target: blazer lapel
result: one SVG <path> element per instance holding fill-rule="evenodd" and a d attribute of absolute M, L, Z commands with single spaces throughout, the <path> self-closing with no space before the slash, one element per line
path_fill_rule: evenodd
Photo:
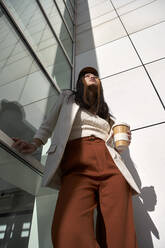
<path fill-rule="evenodd" d="M 74 96 L 67 95 L 64 100 L 64 104 L 63 104 L 60 116 L 60 128 L 62 133 L 63 139 L 65 135 L 65 139 L 68 138 L 72 127 L 77 113 L 79 109 L 79 105 L 75 103 L 74 98 Z M 59 134 L 59 129 L 58 132 Z M 57 135 L 59 135 L 58 133 Z"/>
<path fill-rule="evenodd" d="M 79 105 L 75 103 L 74 98 L 74 94 L 73 96 L 69 96 L 69 101 L 67 96 L 67 102 L 64 104 L 68 104 L 66 105 L 67 107 L 67 113 L 69 114 L 68 118 L 69 117 L 68 119 L 70 120 L 70 126 L 72 127 L 74 121 L 77 113 L 80 107 Z"/>

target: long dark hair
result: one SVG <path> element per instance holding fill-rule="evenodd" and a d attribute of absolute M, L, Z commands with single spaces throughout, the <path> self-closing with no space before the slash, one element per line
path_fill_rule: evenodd
<path fill-rule="evenodd" d="M 100 80 L 100 86 L 99 103 L 96 114 L 100 117 L 106 120 L 111 124 L 113 124 L 113 120 L 110 118 L 111 116 L 115 118 L 112 114 L 109 113 L 109 109 L 107 104 L 104 99 L 104 97 L 102 85 Z M 84 102 L 84 97 L 83 99 L 84 93 L 84 88 L 83 77 L 82 77 L 77 80 L 76 90 L 72 92 L 75 96 L 75 102 L 82 108 L 84 108 L 88 110 L 90 109 L 90 106 Z"/>

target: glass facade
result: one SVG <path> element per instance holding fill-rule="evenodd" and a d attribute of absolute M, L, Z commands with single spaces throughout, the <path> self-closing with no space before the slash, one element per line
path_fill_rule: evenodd
<path fill-rule="evenodd" d="M 46 158 L 46 152 L 51 140 L 48 140 L 47 144 L 38 150 L 33 155 L 23 156 L 10 147 L 11 143 L 11 137 L 16 137 L 27 141 L 31 141 L 36 131 L 49 111 L 55 103 L 59 94 L 62 89 L 71 89 L 73 84 L 74 65 L 75 21 L 74 22 L 75 5 L 74 0 L 65 1 L 61 0 L 22 0 L 1 0 L 0 5 L 0 103 L 0 187 L 0 205 L 2 206 L 0 210 L 0 219 L 2 220 L 0 226 L 0 246 L 14 247 L 16 246 L 27 247 L 33 210 L 34 200 L 39 191 L 42 194 L 46 194 L 39 190 L 44 166 Z M 14 196 L 16 191 L 22 192 L 22 194 L 31 196 L 29 202 L 31 207 L 28 211 L 24 223 L 19 216 L 23 213 L 16 210 L 16 217 L 9 218 L 9 211 L 5 220 L 5 206 L 16 203 Z M 12 237 L 12 233 L 19 236 L 18 243 L 8 242 Z M 21 224 L 20 233 L 14 232 L 17 220 Z M 4 210 L 2 204 L 5 200 L 2 196 L 8 192 L 5 201 Z M 23 204 L 20 211 L 24 211 Z M 25 228 L 26 223 L 29 223 L 27 228 Z M 16 240 L 15 235 L 12 240 Z"/>

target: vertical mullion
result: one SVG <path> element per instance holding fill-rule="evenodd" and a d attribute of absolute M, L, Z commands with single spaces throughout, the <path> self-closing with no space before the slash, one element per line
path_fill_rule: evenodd
<path fill-rule="evenodd" d="M 65 56 L 71 67 L 73 67 L 73 66 L 72 62 L 71 62 L 69 57 L 62 43 L 58 37 L 57 36 L 48 18 L 46 13 L 45 12 L 45 11 L 42 6 L 39 0 L 36 0 L 37 3 L 41 11 L 42 12 L 45 19 L 53 34 L 56 40 L 63 52 Z"/>
<path fill-rule="evenodd" d="M 59 8 L 55 0 L 53 0 L 54 3 L 57 9 L 64 24 L 68 32 L 70 37 L 72 40 L 73 42 L 73 38 L 71 33 L 64 18 L 63 17 Z"/>
<path fill-rule="evenodd" d="M 69 0 L 70 3 L 72 7 L 74 14 L 75 12 L 75 10 L 71 0 Z"/>
<path fill-rule="evenodd" d="M 75 58 L 76 52 L 75 54 L 76 42 L 76 13 L 77 13 L 75 10 L 74 15 L 74 35 L 73 50 L 73 63 L 72 78 L 72 85 L 71 86 L 73 91 L 76 87 L 75 86 Z M 75 7 L 77 8 L 77 3 Z"/>
<path fill-rule="evenodd" d="M 73 23 L 74 25 L 74 21 L 69 9 L 65 1 L 66 0 L 62 0 L 65 5 L 66 9 L 67 9 Z"/>
<path fill-rule="evenodd" d="M 38 56 L 32 46 L 26 38 L 26 37 L 21 29 L 15 20 L 15 19 L 10 11 L 6 5 L 3 0 L 1 0 L 0 3 L 0 5 L 4 12 L 7 19 L 11 24 L 16 32 L 19 38 L 21 38 L 22 41 L 31 55 L 32 57 L 38 65 L 41 70 L 48 80 L 56 89 L 59 94 L 61 91 L 55 79 L 52 78 L 50 74 L 49 74 L 47 70 Z"/>

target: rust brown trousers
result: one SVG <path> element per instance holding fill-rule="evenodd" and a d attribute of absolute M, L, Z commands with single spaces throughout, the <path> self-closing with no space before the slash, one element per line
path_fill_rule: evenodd
<path fill-rule="evenodd" d="M 67 143 L 63 158 L 60 165 L 62 170 L 62 182 L 58 197 L 52 224 L 52 240 L 54 248 L 126 248 L 137 248 L 136 234 L 134 226 L 132 202 L 132 189 L 119 170 L 113 160 L 106 146 L 104 141 L 98 138 L 90 136 L 74 140 Z M 95 238 L 93 213 L 95 208 L 99 207 L 100 211 L 99 218 L 102 217 L 103 222 L 98 221 L 97 233 L 99 237 Z M 102 228 L 104 221 L 105 231 Z"/>

